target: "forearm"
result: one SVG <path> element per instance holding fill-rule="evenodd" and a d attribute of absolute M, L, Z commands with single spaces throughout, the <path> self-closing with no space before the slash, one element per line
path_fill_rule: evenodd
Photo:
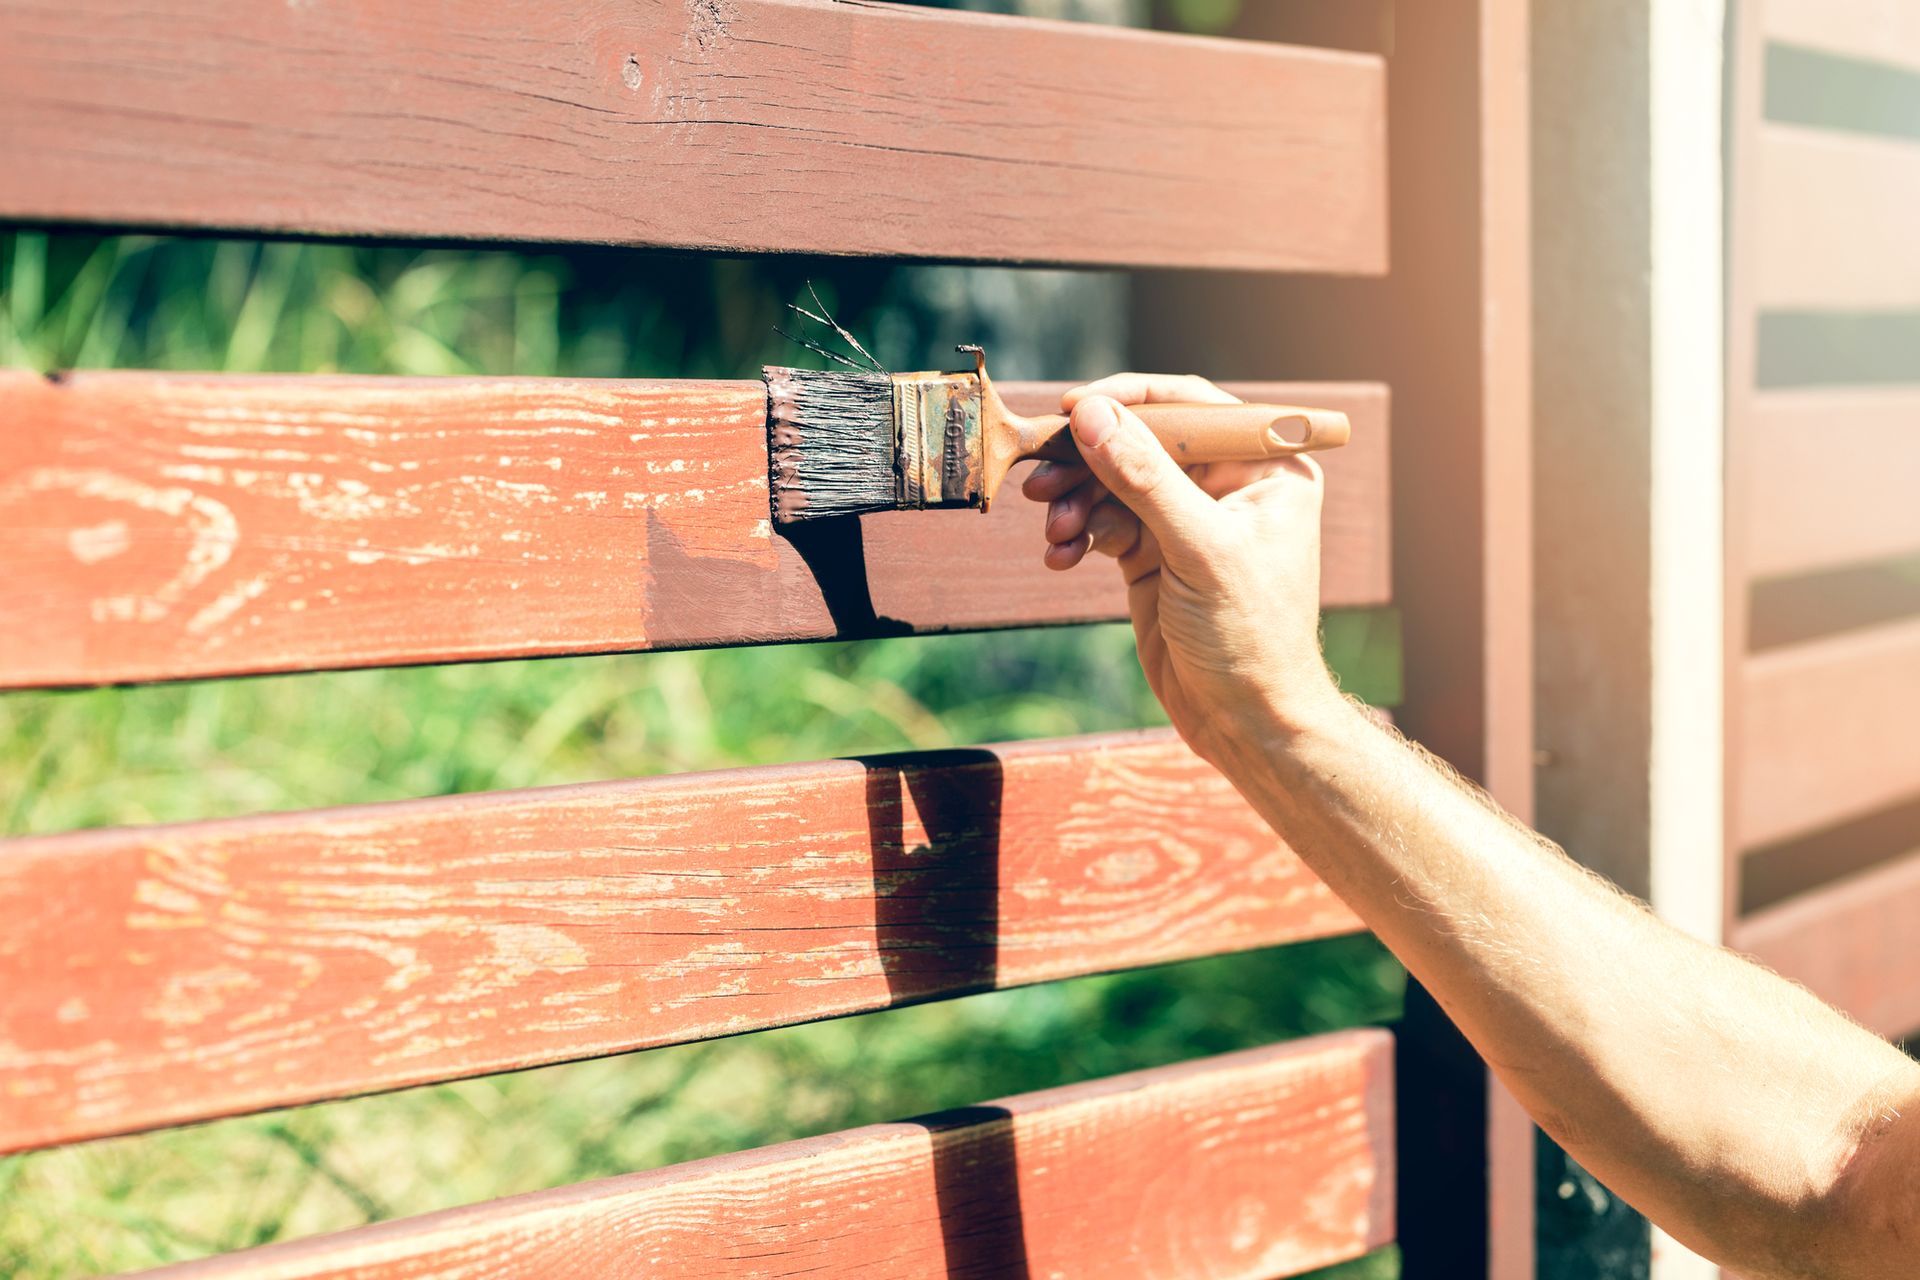
<path fill-rule="evenodd" d="M 1309 460 L 1181 468 L 1139 418 L 1112 401 L 1222 399 L 1220 391 L 1196 380 L 1121 375 L 1066 396 L 1081 464 L 1036 469 L 1023 490 L 1048 504 L 1046 563 L 1066 569 L 1091 551 L 1115 556 L 1124 577 L 1143 670 L 1170 718 L 1423 981 L 1542 1125 L 1627 1199 L 1699 1250 L 1754 1277 L 1874 1278 L 1909 1275 L 1911 1241 L 1920 1235 L 1920 1124 L 1893 1118 L 1903 1105 L 1920 1118 L 1920 1084 L 1908 1060 L 1779 978 L 1679 934 L 1583 871 L 1340 698 L 1315 661 L 1321 476 Z"/>
<path fill-rule="evenodd" d="M 1914 1066 L 1800 990 L 1729 954 L 1683 936 L 1576 865 L 1352 707 L 1331 702 L 1308 717 L 1251 717 L 1248 732 L 1224 735 L 1219 762 L 1250 801 L 1427 986 L 1543 1128 L 1611 1186 L 1694 1247 L 1762 1274 L 1789 1274 L 1782 1262 L 1819 1245 L 1813 1238 L 1835 1211 L 1835 1192 L 1880 1111 L 1914 1092 Z"/>

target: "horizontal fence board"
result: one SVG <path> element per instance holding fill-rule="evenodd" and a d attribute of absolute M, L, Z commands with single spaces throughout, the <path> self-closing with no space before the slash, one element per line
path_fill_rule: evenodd
<path fill-rule="evenodd" d="M 1103 620 L 1125 616 L 1124 590 L 1109 564 L 1059 575 L 1041 565 L 1043 509 L 1021 497 L 1015 474 L 987 516 L 971 510 L 885 513 L 777 534 L 769 521 L 763 386 L 758 382 L 430 379 L 74 373 L 57 380 L 0 370 L 0 542 L 9 557 L 0 585 L 0 686 L 57 686 L 309 669 L 741 644 Z M 1386 390 L 1372 384 L 1236 384 L 1243 396 L 1324 404 L 1355 416 L 1354 442 L 1330 456 L 1323 597 L 1329 606 L 1383 604 L 1389 595 Z M 1057 408 L 1058 384 L 1012 386 L 1016 407 Z"/>
<path fill-rule="evenodd" d="M 1746 215 L 1755 220 L 1756 306 L 1763 309 L 1905 310 L 1920 307 L 1920 254 L 1914 253 L 1914 228 L 1920 225 L 1920 143 L 1771 123 L 1760 128 L 1757 206 Z"/>
<path fill-rule="evenodd" d="M 1868 60 L 1920 69 L 1920 8 L 1910 0 L 1760 0 L 1764 33 L 1771 39 Z"/>
<path fill-rule="evenodd" d="M 1189 1280 L 1269 1280 L 1350 1258 L 1393 1238 L 1393 1132 L 1390 1036 L 1366 1029 L 1041 1092 L 910 1122 L 885 1124 L 227 1256 L 153 1273 L 175 1278 L 241 1276 L 259 1280 L 351 1275 L 359 1280 L 636 1274 L 684 1280 L 809 1275 L 875 1277 L 1123 1276 Z"/>
<path fill-rule="evenodd" d="M 1164 730 L 975 749 L 477 795 L 181 825 L 106 830 L 0 842 L 0 1078 L 0 1151 L 738 1032 L 971 992 L 1351 932 L 1360 924 L 1218 775 Z"/>
<path fill-rule="evenodd" d="M 1884 808 L 1920 794 L 1920 618 L 1761 653 L 1747 659 L 1743 680 L 1737 844 L 1744 848 L 1780 841 Z"/>
<path fill-rule="evenodd" d="M 1920 1030 L 1920 882 L 1920 850 L 1908 857 L 1772 907 L 1736 925 L 1733 945 L 1800 984 L 1886 1037 L 1903 1037 Z"/>
<path fill-rule="evenodd" d="M 1375 272 L 1385 269 L 1385 74 L 1379 57 L 1102 27 L 827 0 L 647 0 L 643 2 L 460 0 L 424 5 L 368 0 L 266 5 L 197 0 L 77 0 L 8 8 L 0 65 L 0 218 L 104 225 L 447 240 L 534 241 L 1065 263 Z"/>
<path fill-rule="evenodd" d="M 1909 389 L 1834 389 L 1817 392 L 1769 392 L 1753 397 L 1750 421 L 1734 426 L 1751 434 L 1741 453 L 1748 468 L 1744 563 L 1752 578 L 1786 576 L 1920 554 L 1920 388 Z"/>

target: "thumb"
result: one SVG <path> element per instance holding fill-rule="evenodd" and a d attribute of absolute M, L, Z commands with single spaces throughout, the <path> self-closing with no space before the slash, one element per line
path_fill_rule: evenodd
<path fill-rule="evenodd" d="M 1136 414 L 1107 395 L 1090 395 L 1076 403 L 1071 414 L 1071 430 L 1084 462 L 1105 487 L 1153 532 L 1164 554 L 1177 559 L 1203 536 L 1214 501 L 1201 491 Z"/>

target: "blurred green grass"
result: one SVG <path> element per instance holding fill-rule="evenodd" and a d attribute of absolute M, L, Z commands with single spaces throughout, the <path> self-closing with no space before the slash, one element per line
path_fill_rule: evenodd
<path fill-rule="evenodd" d="M 1401 973 L 1373 941 L 1364 937 L 1083 980 L 0 1160 L 0 1275 L 63 1277 L 148 1265 L 705 1155 L 1395 1016 Z M 202 817 L 1161 724 L 1123 626 L 886 641 L 327 674 L 0 697 L 0 813 L 7 835 Z M 1101 343 L 1018 327 L 1019 306 L 972 305 L 1009 291 L 1008 274 L 827 262 L 676 258 L 594 251 L 530 254 L 17 233 L 0 237 L 0 362 L 36 368 L 102 366 L 319 372 L 753 376 L 762 361 L 793 358 L 769 330 L 808 278 L 893 367 L 923 367 L 956 338 L 989 333 L 1054 376 L 1090 375 Z M 1397 701 L 1398 634 L 1390 612 L 1329 616 L 1328 655 L 1351 689 L 1382 704 Z M 1392 1275 L 1390 1250 L 1342 1274 Z M 1078 282 L 1041 283 L 1071 296 Z"/>

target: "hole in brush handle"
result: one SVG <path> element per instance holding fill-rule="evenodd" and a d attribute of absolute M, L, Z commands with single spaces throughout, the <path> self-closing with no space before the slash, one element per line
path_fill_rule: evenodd
<path fill-rule="evenodd" d="M 1312 442 L 1312 422 L 1303 415 L 1290 415 L 1279 418 L 1268 426 L 1269 438 L 1274 445 L 1297 451 L 1305 450 Z"/>
<path fill-rule="evenodd" d="M 1345 414 L 1328 410 L 1310 411 L 1283 411 L 1283 415 L 1271 423 L 1268 429 L 1271 456 L 1292 456 L 1305 453 L 1323 451 L 1344 446 L 1350 438 L 1351 426 Z"/>

